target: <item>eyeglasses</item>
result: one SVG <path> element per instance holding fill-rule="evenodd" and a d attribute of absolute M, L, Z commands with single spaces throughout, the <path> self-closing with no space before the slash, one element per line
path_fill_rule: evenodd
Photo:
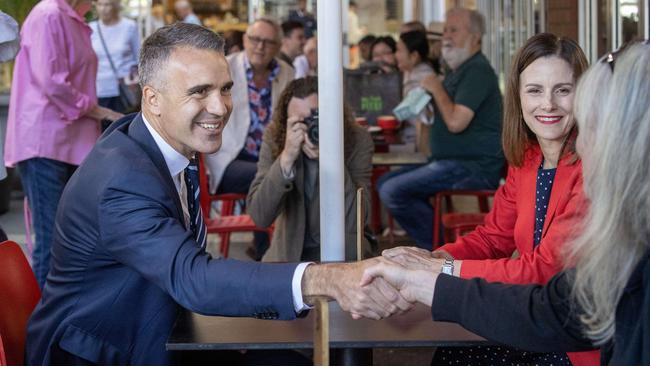
<path fill-rule="evenodd" d="M 263 48 L 270 47 L 274 47 L 278 45 L 278 43 L 276 40 L 266 39 L 254 36 L 248 35 L 249 34 L 246 35 L 251 44 L 255 47 L 256 47 L 261 44 Z"/>

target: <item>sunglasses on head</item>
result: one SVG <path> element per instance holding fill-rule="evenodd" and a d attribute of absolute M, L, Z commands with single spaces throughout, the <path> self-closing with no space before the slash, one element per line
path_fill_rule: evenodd
<path fill-rule="evenodd" d="M 628 42 L 624 44 L 616 50 L 609 53 L 604 57 L 603 57 L 601 62 L 605 63 L 609 65 L 612 73 L 614 72 L 615 62 L 618 56 L 626 50 L 630 46 L 634 44 L 638 44 L 638 43 L 646 45 L 650 44 L 650 40 L 642 40 L 640 41 L 634 41 Z"/>

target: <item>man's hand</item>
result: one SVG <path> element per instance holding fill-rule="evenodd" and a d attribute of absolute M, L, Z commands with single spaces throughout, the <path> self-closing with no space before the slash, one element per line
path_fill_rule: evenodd
<path fill-rule="evenodd" d="M 420 86 L 426 90 L 431 94 L 435 94 L 433 93 L 437 91 L 437 89 L 442 88 L 442 83 L 437 74 L 431 74 L 421 80 L 420 85 Z"/>
<path fill-rule="evenodd" d="M 438 249 L 430 253 L 433 258 L 446 259 L 454 259 L 453 256 L 446 251 Z"/>
<path fill-rule="evenodd" d="M 426 77 L 420 82 L 420 86 L 429 92 L 433 97 L 436 106 L 443 118 L 442 119 L 450 133 L 456 134 L 465 130 L 469 125 L 474 116 L 474 111 L 465 105 L 460 104 L 456 104 L 446 91 L 441 81 L 437 75 L 433 74 Z"/>
<path fill-rule="evenodd" d="M 354 263 L 332 264 L 312 265 L 308 266 L 303 277 L 302 286 L 302 292 L 306 303 L 310 303 L 310 298 L 317 296 L 325 296 L 337 301 L 343 310 L 350 312 L 354 319 L 365 317 L 375 319 L 381 319 L 396 313 L 401 313 L 410 309 L 413 305 L 404 299 L 396 289 L 380 278 L 361 287 L 361 277 L 365 269 L 380 262 L 382 258 L 373 258 L 368 260 Z"/>
<path fill-rule="evenodd" d="M 287 173 L 291 171 L 295 162 L 299 155 L 304 141 L 307 129 L 306 125 L 302 123 L 302 119 L 296 116 L 288 117 L 284 148 L 280 156 L 280 165 L 283 172 Z"/>
<path fill-rule="evenodd" d="M 382 251 L 382 256 L 400 265 L 409 269 L 431 271 L 437 273 L 441 272 L 445 259 L 454 259 L 449 253 L 440 250 L 432 252 L 416 247 L 402 246 Z M 454 261 L 454 276 L 459 276 L 462 263 L 462 261 Z"/>
<path fill-rule="evenodd" d="M 403 246 L 382 251 L 382 256 L 403 266 L 410 269 L 418 269 L 439 272 L 441 271 L 441 267 L 444 262 L 444 259 L 434 258 L 431 251 L 415 247 L 407 246 Z"/>
<path fill-rule="evenodd" d="M 122 113 L 116 112 L 110 109 L 97 105 L 91 109 L 86 115 L 99 121 L 105 120 L 112 121 L 116 121 L 124 116 Z"/>
<path fill-rule="evenodd" d="M 418 269 L 411 269 L 404 267 L 397 263 L 385 258 L 381 258 L 376 264 L 366 269 L 362 277 L 361 286 L 367 286 L 374 283 L 379 279 L 383 279 L 399 290 L 406 301 L 413 302 L 417 301 L 427 306 L 431 306 L 434 294 L 435 286 L 438 277 L 438 273 L 426 270 Z"/>

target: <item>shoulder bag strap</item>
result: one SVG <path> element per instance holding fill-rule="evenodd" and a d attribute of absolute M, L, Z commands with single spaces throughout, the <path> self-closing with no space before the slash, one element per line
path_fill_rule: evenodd
<path fill-rule="evenodd" d="M 97 27 L 100 40 L 109 62 L 112 70 L 115 76 L 118 81 L 120 79 L 118 75 L 117 71 L 113 62 L 111 56 L 104 39 L 101 29 L 101 20 L 97 20 Z"/>

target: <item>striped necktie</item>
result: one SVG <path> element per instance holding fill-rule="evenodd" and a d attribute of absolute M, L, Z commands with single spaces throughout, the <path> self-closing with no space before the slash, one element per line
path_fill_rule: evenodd
<path fill-rule="evenodd" d="M 207 239 L 207 233 L 200 204 L 200 197 L 199 174 L 197 159 L 192 159 L 185 171 L 184 177 L 187 188 L 187 192 L 188 208 L 190 216 L 190 228 L 194 234 L 197 242 L 201 248 L 205 248 Z"/>

